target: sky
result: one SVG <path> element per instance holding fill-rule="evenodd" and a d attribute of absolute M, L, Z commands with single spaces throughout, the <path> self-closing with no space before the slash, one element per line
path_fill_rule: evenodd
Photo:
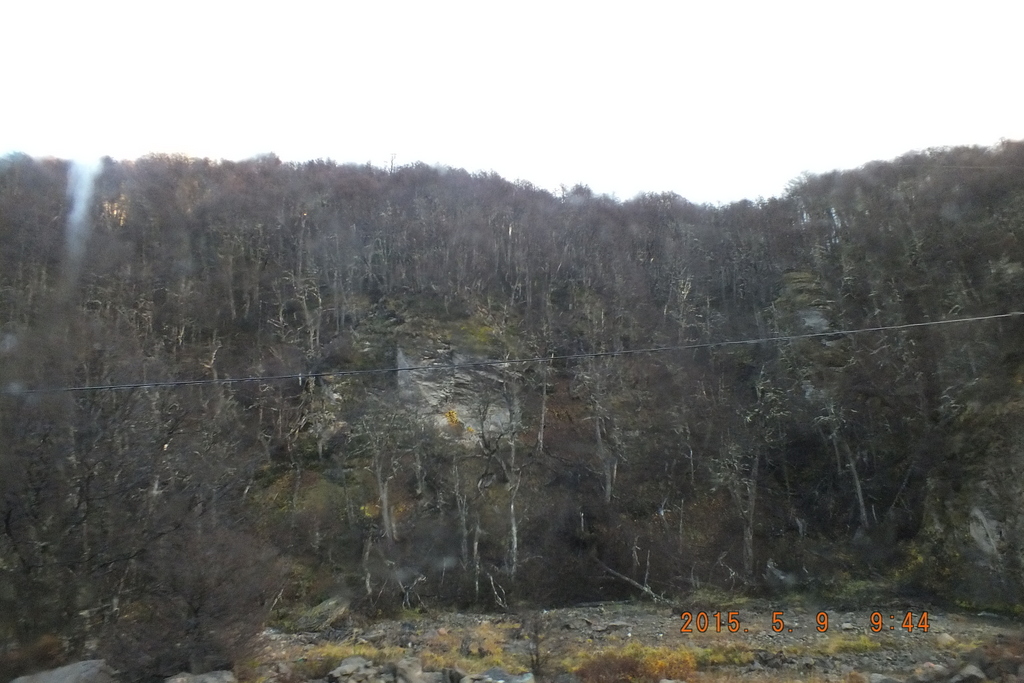
<path fill-rule="evenodd" d="M 0 9 L 3 104 L 0 108 L 0 155 L 16 151 L 40 157 L 133 159 L 151 153 L 179 153 L 214 159 L 241 159 L 272 152 L 288 162 L 321 159 L 383 166 L 421 162 L 495 173 L 555 191 L 580 184 L 624 200 L 642 192 L 674 192 L 694 202 L 720 203 L 780 195 L 799 174 L 847 168 L 925 148 L 1024 139 L 1021 31 L 1024 3 L 980 0 L 956 3 L 876 0 L 587 2 L 518 0 L 514 2 L 260 1 L 209 0 L 151 3 L 104 0 L 5 2 Z"/>

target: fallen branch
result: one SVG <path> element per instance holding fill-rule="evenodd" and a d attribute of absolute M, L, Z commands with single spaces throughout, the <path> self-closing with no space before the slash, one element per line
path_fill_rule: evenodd
<path fill-rule="evenodd" d="M 628 583 L 641 591 L 657 603 L 663 603 L 668 604 L 670 601 L 663 596 L 656 594 L 648 585 L 643 585 L 628 577 L 614 570 L 599 560 L 597 562 L 607 573 Z"/>

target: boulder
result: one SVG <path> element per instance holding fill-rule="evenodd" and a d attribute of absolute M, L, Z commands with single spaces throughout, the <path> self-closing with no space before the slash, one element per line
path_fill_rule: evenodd
<path fill-rule="evenodd" d="M 340 621 L 348 615 L 350 600 L 347 596 L 335 596 L 324 601 L 302 614 L 296 622 L 296 626 L 299 630 L 310 631 L 324 631 Z"/>
<path fill-rule="evenodd" d="M 67 665 L 62 667 L 17 678 L 11 683 L 116 683 L 113 670 L 107 666 L 104 660 L 88 660 Z"/>
<path fill-rule="evenodd" d="M 466 677 L 466 673 L 456 668 L 445 668 L 441 670 L 442 678 L 442 683 L 460 683 L 462 679 Z"/>
<path fill-rule="evenodd" d="M 976 665 L 969 664 L 960 669 L 956 675 L 949 679 L 949 683 L 977 683 L 986 679 L 985 675 Z"/>
<path fill-rule="evenodd" d="M 165 683 L 238 683 L 232 671 L 214 671 L 201 674 L 180 673 L 172 677 L 165 679 Z"/>
<path fill-rule="evenodd" d="M 900 680 L 887 675 L 883 674 L 876 673 L 872 673 L 869 678 L 870 683 L 904 683 Z"/>
<path fill-rule="evenodd" d="M 414 657 L 405 657 L 397 663 L 395 672 L 396 676 L 397 683 L 422 683 L 422 665 L 419 659 Z"/>
<path fill-rule="evenodd" d="M 910 683 L 934 683 L 946 679 L 949 675 L 949 671 L 946 667 L 930 662 L 926 662 L 910 679 Z"/>
<path fill-rule="evenodd" d="M 811 670 L 815 668 L 817 664 L 816 660 L 812 657 L 803 657 L 797 661 L 797 666 L 802 669 L 807 670 Z"/>
<path fill-rule="evenodd" d="M 795 663 L 795 660 L 785 655 L 781 650 L 775 653 L 771 653 L 763 650 L 759 650 L 754 652 L 755 662 L 763 667 L 768 668 L 780 668 L 786 665 Z"/>
<path fill-rule="evenodd" d="M 327 679 L 328 683 L 338 683 L 346 679 L 357 672 L 363 672 L 369 669 L 372 665 L 371 661 L 359 656 L 352 656 L 345 659 L 333 670 L 327 674 Z"/>

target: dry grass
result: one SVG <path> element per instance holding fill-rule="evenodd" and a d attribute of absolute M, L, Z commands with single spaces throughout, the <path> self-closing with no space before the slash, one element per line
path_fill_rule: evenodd
<path fill-rule="evenodd" d="M 698 648 L 693 651 L 696 660 L 697 666 L 701 668 L 721 666 L 743 666 L 751 663 L 754 659 L 754 652 L 748 645 L 740 643 L 727 643 L 704 648 Z"/>
<path fill-rule="evenodd" d="M 855 637 L 840 636 L 835 638 L 830 639 L 823 644 L 821 651 L 824 654 L 832 655 L 837 654 L 857 654 L 873 652 L 882 648 L 882 644 L 877 640 L 862 634 Z"/>
<path fill-rule="evenodd" d="M 622 634 L 609 634 L 600 639 L 579 641 L 580 632 L 569 634 L 549 627 L 540 635 L 550 658 L 550 672 L 574 672 L 582 683 L 655 683 L 663 679 L 684 679 L 694 683 L 756 679 L 760 683 L 825 683 L 819 672 L 762 670 L 753 675 L 736 670 L 755 661 L 756 648 L 746 642 L 731 640 L 671 647 L 643 644 Z M 416 654 L 427 671 L 449 667 L 468 672 L 479 672 L 496 666 L 514 672 L 529 671 L 532 632 L 522 623 L 497 619 L 463 627 L 440 627 L 417 640 Z M 401 647 L 381 647 L 365 643 L 323 644 L 303 649 L 301 659 L 290 658 L 298 681 L 321 678 L 345 658 L 354 655 L 364 656 L 378 664 L 399 659 L 412 653 Z M 792 657 L 863 654 L 900 646 L 900 642 L 873 634 L 841 633 L 782 647 L 785 654 Z M 1017 657 L 1024 651 L 1024 644 L 1000 644 Z M 960 650 L 978 644 L 958 642 L 948 647 Z M 845 683 L 865 683 L 852 674 Z M 409 621 L 421 615 L 408 614 Z"/>
<path fill-rule="evenodd" d="M 697 664 L 695 656 L 689 650 L 664 647 L 652 647 L 631 643 L 623 648 L 603 651 L 589 656 L 579 665 L 575 667 L 574 671 L 582 683 L 656 683 L 662 679 L 681 679 L 692 674 Z"/>
<path fill-rule="evenodd" d="M 419 654 L 426 670 L 438 670 L 446 667 L 469 671 L 482 670 L 493 667 L 500 667 L 510 671 L 520 671 L 525 668 L 522 656 L 515 656 L 506 651 L 506 646 L 511 637 L 511 630 L 520 628 L 519 623 L 494 623 L 486 621 L 469 630 L 453 632 L 442 629 L 426 643 L 426 648 Z"/>
<path fill-rule="evenodd" d="M 0 649 L 0 680 L 11 680 L 23 674 L 55 667 L 59 664 L 64 653 L 62 642 L 54 635 L 44 635 L 32 644 L 19 649 L 5 650 Z"/>

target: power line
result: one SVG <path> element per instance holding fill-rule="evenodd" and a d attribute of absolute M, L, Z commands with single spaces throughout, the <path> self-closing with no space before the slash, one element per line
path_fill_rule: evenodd
<path fill-rule="evenodd" d="M 1024 166 L 1002 165 L 942 165 L 934 165 L 935 168 L 966 169 L 1004 170 L 1019 170 L 1024 169 Z M 927 168 L 927 166 L 921 166 L 920 168 Z M 912 166 L 912 168 L 918 168 L 917 166 Z"/>
<path fill-rule="evenodd" d="M 52 393 L 107 391 L 149 388 L 171 388 L 208 385 L 225 385 L 250 382 L 264 382 L 297 380 L 301 382 L 310 379 L 419 371 L 450 371 L 469 368 L 488 367 L 590 358 L 611 357 L 716 348 L 837 336 L 975 322 L 1024 316 L 1024 310 L 1008 313 L 952 319 L 821 332 L 689 344 L 614 351 L 579 353 L 500 360 L 491 360 L 445 365 L 428 365 L 302 373 L 268 376 L 252 376 L 237 378 L 177 380 L 30 389 L 5 388 L 2 392 L 11 395 L 32 395 Z"/>

